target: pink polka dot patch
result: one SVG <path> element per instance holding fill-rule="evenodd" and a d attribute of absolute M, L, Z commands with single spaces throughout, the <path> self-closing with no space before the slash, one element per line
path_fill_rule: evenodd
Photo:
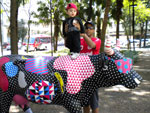
<path fill-rule="evenodd" d="M 55 60 L 54 64 L 54 68 L 59 70 L 63 70 L 67 71 L 67 83 L 66 88 L 68 93 L 75 94 L 79 92 L 81 88 L 81 82 L 90 77 L 94 74 L 95 70 L 94 66 L 93 65 L 88 56 L 82 55 L 83 56 L 79 56 L 77 59 L 73 60 L 72 60 L 70 56 L 62 56 Z"/>

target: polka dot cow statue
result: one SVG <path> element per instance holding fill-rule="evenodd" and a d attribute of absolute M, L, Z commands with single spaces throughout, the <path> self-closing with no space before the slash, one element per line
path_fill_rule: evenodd
<path fill-rule="evenodd" d="M 85 55 L 81 55 L 72 61 L 70 55 L 57 57 L 38 57 L 30 56 L 12 55 L 4 56 L 0 58 L 0 113 L 8 113 L 10 106 L 13 100 L 17 104 L 27 113 L 32 113 L 31 109 L 28 106 L 28 102 L 30 101 L 34 103 L 41 104 L 48 104 L 50 105 L 54 104 L 61 105 L 67 109 L 71 113 L 82 113 L 81 107 L 87 104 L 88 100 L 92 94 L 97 88 L 104 87 L 110 87 L 116 85 L 122 85 L 130 89 L 134 89 L 139 85 L 142 80 L 141 76 L 132 68 L 132 63 L 131 59 L 126 58 L 118 51 L 114 49 L 110 49 L 109 47 L 105 49 L 105 53 L 101 53 L 98 55 L 90 55 L 92 56 Z"/>

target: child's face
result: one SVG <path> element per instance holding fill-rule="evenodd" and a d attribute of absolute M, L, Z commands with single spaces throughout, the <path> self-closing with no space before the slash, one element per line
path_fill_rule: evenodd
<path fill-rule="evenodd" d="M 77 10 L 73 8 L 71 8 L 67 10 L 67 15 L 68 13 L 69 17 L 75 17 L 77 14 Z"/>

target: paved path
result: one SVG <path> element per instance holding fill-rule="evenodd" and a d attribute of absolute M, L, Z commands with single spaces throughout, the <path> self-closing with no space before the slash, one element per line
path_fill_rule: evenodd
<path fill-rule="evenodd" d="M 140 86 L 133 90 L 129 90 L 123 87 L 119 86 L 117 86 L 109 88 L 103 88 L 99 89 L 99 98 L 100 98 L 99 102 L 100 106 L 99 104 L 100 113 L 150 113 L 150 51 L 144 51 L 144 53 L 140 54 L 140 56 L 137 63 L 134 64 L 134 69 L 143 77 L 143 81 Z M 67 112 L 63 107 L 54 105 L 49 105 L 51 106 L 45 105 L 41 105 L 31 104 L 31 107 L 34 113 L 67 113 Z M 11 108 L 10 113 L 24 113 L 19 108 L 12 105 Z"/>
<path fill-rule="evenodd" d="M 144 53 L 140 54 L 139 58 L 137 63 L 134 64 L 134 69 L 143 77 L 143 81 L 139 87 L 133 90 L 129 90 L 118 87 L 109 88 L 105 89 L 100 89 L 100 113 L 150 113 L 150 51 L 144 51 Z"/>

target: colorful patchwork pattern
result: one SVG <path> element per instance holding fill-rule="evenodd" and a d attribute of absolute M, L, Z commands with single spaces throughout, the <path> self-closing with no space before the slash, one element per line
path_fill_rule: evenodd
<path fill-rule="evenodd" d="M 2 67 L 6 62 L 9 62 L 9 58 L 5 57 L 1 57 L 3 58 L 0 58 L 0 87 L 3 91 L 7 91 L 8 89 L 9 84 L 6 74 L 3 72 Z"/>
<path fill-rule="evenodd" d="M 37 74 L 42 74 L 43 75 L 48 74 L 47 62 L 53 59 L 53 57 L 40 57 L 38 58 L 33 58 L 27 59 L 25 65 L 25 69 L 30 72 Z"/>
<path fill-rule="evenodd" d="M 54 68 L 59 70 L 63 70 L 67 71 L 67 75 L 68 75 L 67 79 L 67 83 L 66 88 L 68 93 L 75 94 L 79 92 L 81 88 L 81 82 L 90 77 L 94 74 L 95 70 L 93 64 L 91 62 L 89 57 L 84 55 L 82 56 L 81 56 L 74 60 L 72 60 L 70 56 L 62 56 L 55 60 L 54 64 Z"/>
<path fill-rule="evenodd" d="M 119 72 L 122 73 L 128 74 L 130 71 L 132 67 L 132 59 L 128 58 L 121 59 L 117 60 L 115 60 L 109 57 L 105 57 L 105 58 L 113 61 L 113 63 L 114 61 L 116 65 Z"/>
<path fill-rule="evenodd" d="M 7 76 L 12 77 L 16 76 L 18 72 L 18 67 L 17 66 L 12 63 L 14 62 L 9 62 L 5 64 L 5 67 Z"/>
<path fill-rule="evenodd" d="M 131 69 L 132 65 L 132 60 L 128 58 L 123 58 L 125 59 L 115 60 L 115 64 L 116 64 L 118 69 L 120 73 L 123 73 L 128 74 Z"/>
<path fill-rule="evenodd" d="M 46 81 L 40 80 L 42 81 L 37 81 L 32 84 L 26 92 L 27 96 L 28 99 L 36 103 L 49 104 L 51 103 L 55 96 L 57 91 L 57 87 L 56 89 L 55 84 L 48 82 L 50 81 Z"/>

